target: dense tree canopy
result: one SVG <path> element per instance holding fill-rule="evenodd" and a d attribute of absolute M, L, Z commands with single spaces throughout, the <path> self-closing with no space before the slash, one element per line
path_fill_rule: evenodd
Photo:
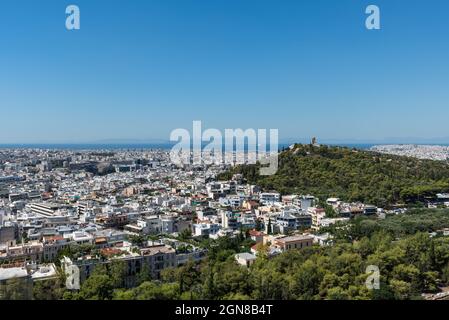
<path fill-rule="evenodd" d="M 353 219 L 344 228 L 341 224 L 336 224 L 322 229 L 322 232 L 331 232 L 337 240 L 345 242 L 353 240 L 358 240 L 375 232 L 379 231 L 383 231 L 392 237 L 397 238 L 408 235 L 412 235 L 418 232 L 435 232 L 445 228 L 449 228 L 449 209 L 413 209 L 404 214 L 392 215 L 382 220 L 372 217 L 360 216 Z"/>
<path fill-rule="evenodd" d="M 237 265 L 234 257 L 235 253 L 248 250 L 252 243 L 248 238 L 222 238 L 217 241 L 209 241 L 206 245 L 209 250 L 208 258 L 200 263 L 190 262 L 181 267 L 163 270 L 161 279 L 144 281 L 140 286 L 132 289 L 115 289 L 107 278 L 97 274 L 84 283 L 77 298 L 132 299 L 299 299 L 303 300 L 344 299 L 421 299 L 421 294 L 437 292 L 438 286 L 449 285 L 449 238 L 438 234 L 432 238 L 428 232 L 449 226 L 449 210 L 426 210 L 422 209 L 398 216 L 389 216 L 384 221 L 364 217 L 351 220 L 347 225 L 336 226 L 327 230 L 335 237 L 333 246 L 315 246 L 298 250 L 290 250 L 270 259 L 262 254 L 250 268 Z M 380 273 L 380 290 L 371 290 L 366 286 L 367 266 L 376 266 Z M 428 222 L 421 225 L 427 218 Z M 102 273 L 108 271 L 99 269 Z"/>
<path fill-rule="evenodd" d="M 413 158 L 381 154 L 367 151 L 338 147 L 303 145 L 297 144 L 293 149 L 281 152 L 279 156 L 279 168 L 276 174 L 271 176 L 259 176 L 259 165 L 251 165 L 237 166 L 232 170 L 221 175 L 221 179 L 230 179 L 234 173 L 242 173 L 249 182 L 257 184 L 267 190 L 276 190 L 284 194 L 289 193 L 311 194 L 323 198 L 333 196 L 339 197 L 347 201 L 359 201 L 380 206 L 385 206 L 399 202 L 413 202 L 422 201 L 438 192 L 449 192 L 449 165 L 444 161 L 421 160 Z"/>

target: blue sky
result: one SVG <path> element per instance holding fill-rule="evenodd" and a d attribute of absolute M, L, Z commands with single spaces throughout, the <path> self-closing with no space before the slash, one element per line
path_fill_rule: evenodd
<path fill-rule="evenodd" d="M 364 141 L 394 137 L 441 138 L 449 135 L 449 1 L 445 0 L 373 0 L 369 1 L 355 0 L 127 0 L 74 0 L 70 2 L 61 0 L 34 1 L 2 1 L 0 8 L 0 143 L 35 143 L 94 142 L 106 139 L 167 139 L 174 128 L 191 128 L 193 120 L 202 120 L 204 128 L 278 128 L 281 138 L 307 139 L 313 135 L 321 139 L 359 140 Z M 79 5 L 81 12 L 81 31 L 65 30 L 65 7 L 70 4 Z M 381 8 L 381 30 L 371 32 L 365 28 L 365 8 L 371 3 Z"/>

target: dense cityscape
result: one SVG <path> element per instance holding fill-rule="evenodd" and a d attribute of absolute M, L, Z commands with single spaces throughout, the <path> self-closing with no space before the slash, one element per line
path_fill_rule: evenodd
<path fill-rule="evenodd" d="M 402 144 L 400 145 L 377 145 L 370 148 L 373 151 L 388 154 L 403 156 L 415 157 L 419 159 L 441 160 L 442 161 L 449 159 L 449 146 L 431 145 L 418 145 Z"/>
<path fill-rule="evenodd" d="M 0 154 L 0 298 L 7 299 L 17 297 L 28 299 L 39 298 L 47 283 L 59 283 L 59 289 L 65 292 L 60 298 L 69 298 L 83 290 L 94 271 L 120 263 L 117 288 L 128 289 L 142 285 L 144 280 L 153 281 L 186 267 L 193 268 L 211 259 L 214 243 L 240 241 L 230 258 L 235 266 L 248 270 L 259 260 L 276 258 L 288 252 L 333 246 L 335 231 L 361 217 L 377 220 L 385 220 L 387 216 L 405 215 L 408 206 L 380 208 L 368 203 L 343 201 L 335 197 L 320 199 L 312 194 L 282 194 L 275 190 L 264 190 L 260 186 L 247 183 L 243 174 L 233 174 L 229 180 L 219 180 L 220 175 L 229 171 L 230 165 L 174 165 L 170 162 L 168 150 L 78 150 L 2 149 Z M 449 194 L 439 193 L 426 204 L 429 209 L 449 206 Z M 67 271 L 76 265 L 80 277 L 68 283 Z M 294 152 L 296 147 L 292 145 L 289 149 Z M 448 233 L 443 227 L 439 232 Z"/>

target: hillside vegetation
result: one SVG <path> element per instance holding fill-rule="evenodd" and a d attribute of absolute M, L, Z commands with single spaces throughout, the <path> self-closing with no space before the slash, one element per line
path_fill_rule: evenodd
<path fill-rule="evenodd" d="M 274 176 L 259 176 L 258 165 L 248 165 L 238 166 L 220 176 L 221 179 L 231 178 L 234 173 L 242 173 L 249 183 L 258 184 L 266 190 L 276 190 L 284 194 L 291 193 L 310 194 L 320 197 L 336 196 L 346 201 L 360 201 L 381 206 L 385 206 L 402 202 L 421 202 L 439 192 L 449 192 L 449 167 L 448 162 L 428 160 L 381 154 L 368 151 L 339 147 L 302 145 L 297 144 L 291 149 L 282 151 L 279 156 L 279 169 Z"/>
<path fill-rule="evenodd" d="M 110 283 L 108 295 L 98 295 L 102 288 L 104 274 L 110 274 L 106 279 L 121 278 L 114 275 L 114 270 L 98 270 L 85 282 L 77 295 L 65 294 L 64 298 L 88 299 L 99 296 L 103 299 L 230 299 L 252 299 L 269 300 L 273 299 L 330 300 L 402 299 L 421 299 L 421 293 L 434 293 L 439 291 L 439 287 L 449 285 L 449 238 L 440 235 L 430 238 L 428 232 L 449 226 L 449 209 L 439 210 L 417 209 L 400 216 L 389 216 L 384 220 L 378 220 L 368 217 L 360 217 L 350 221 L 347 228 L 332 227 L 328 230 L 334 237 L 334 246 L 315 246 L 298 250 L 291 250 L 269 259 L 261 247 L 261 253 L 254 265 L 246 268 L 235 263 L 234 254 L 248 250 L 254 243 L 243 235 L 233 238 L 224 237 L 217 240 L 206 240 L 203 244 L 208 250 L 208 258 L 197 265 L 191 261 L 180 268 L 163 270 L 161 279 L 157 280 L 145 279 L 137 288 L 127 289 L 117 287 Z M 380 290 L 369 290 L 366 286 L 367 266 L 378 266 L 380 273 Z"/>
<path fill-rule="evenodd" d="M 233 238 L 223 237 L 216 240 L 204 240 L 198 244 L 208 250 L 207 259 L 197 263 L 190 261 L 181 267 L 162 270 L 161 279 L 152 279 L 147 269 L 142 269 L 137 276 L 137 287 L 125 289 L 123 279 L 128 275 L 123 261 L 116 261 L 109 265 L 98 265 L 77 293 L 65 289 L 65 280 L 59 279 L 53 282 L 43 282 L 33 288 L 35 299 L 53 299 L 106 300 L 201 299 L 257 299 L 261 300 L 280 299 L 320 300 L 399 299 L 422 299 L 421 293 L 437 293 L 440 287 L 449 286 L 449 237 L 445 237 L 440 233 L 431 238 L 427 232 L 449 227 L 449 209 L 417 209 L 398 216 L 389 216 L 382 221 L 369 217 L 359 217 L 351 220 L 345 229 L 335 225 L 326 230 L 334 236 L 334 244 L 330 246 L 315 246 L 297 250 L 291 250 L 268 259 L 263 247 L 256 262 L 248 268 L 237 265 L 234 254 L 248 251 L 254 242 L 243 234 Z M 367 266 L 378 266 L 380 274 L 380 290 L 369 290 L 366 285 Z"/>

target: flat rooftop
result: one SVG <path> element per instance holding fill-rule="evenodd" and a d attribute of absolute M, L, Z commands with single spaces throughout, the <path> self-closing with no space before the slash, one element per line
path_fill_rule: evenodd
<path fill-rule="evenodd" d="M 27 277 L 28 275 L 27 269 L 18 267 L 14 267 L 12 268 L 0 268 L 0 281 L 8 280 L 11 279 L 16 278 L 20 278 Z"/>
<path fill-rule="evenodd" d="M 287 243 L 288 242 L 304 241 L 307 240 L 313 240 L 313 236 L 307 235 L 298 235 L 296 236 L 289 236 L 282 238 L 276 239 L 276 241 L 281 242 Z"/>

